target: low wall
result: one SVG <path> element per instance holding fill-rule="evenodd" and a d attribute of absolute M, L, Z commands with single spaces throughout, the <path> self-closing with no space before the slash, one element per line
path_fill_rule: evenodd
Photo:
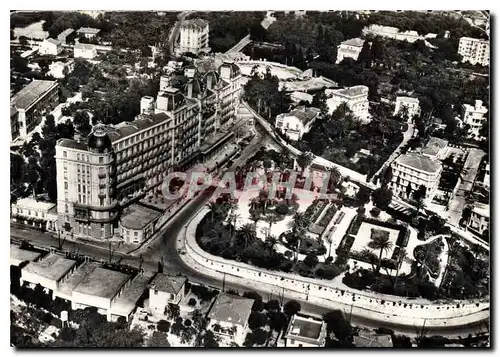
<path fill-rule="evenodd" d="M 196 228 L 208 210 L 204 207 L 189 224 L 186 230 L 185 245 L 186 254 L 204 268 L 204 273 L 220 277 L 222 271 L 229 276 L 268 284 L 291 291 L 293 297 L 330 308 L 338 308 L 350 311 L 352 305 L 352 313 L 358 315 L 412 326 L 416 323 L 421 323 L 426 320 L 426 326 L 445 326 L 462 325 L 489 318 L 489 301 L 458 301 L 445 304 L 433 303 L 423 299 L 407 299 L 394 296 L 364 292 L 349 288 L 341 289 L 334 287 L 335 281 L 320 280 L 303 277 L 288 273 L 255 268 L 247 264 L 229 260 L 209 254 L 201 249 L 196 242 L 195 234 Z"/>

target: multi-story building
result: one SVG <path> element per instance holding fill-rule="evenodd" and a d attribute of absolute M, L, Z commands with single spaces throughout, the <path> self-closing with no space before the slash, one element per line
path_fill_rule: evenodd
<path fill-rule="evenodd" d="M 479 138 L 479 132 L 485 120 L 488 120 L 485 116 L 488 110 L 483 104 L 481 100 L 476 100 L 474 106 L 467 104 L 462 104 L 462 118 L 463 124 L 469 124 L 470 128 L 469 132 L 471 136 L 475 138 Z"/>
<path fill-rule="evenodd" d="M 69 41 L 75 37 L 75 32 L 72 28 L 68 28 L 62 32 L 57 36 L 57 40 L 61 42 L 62 44 L 66 44 Z"/>
<path fill-rule="evenodd" d="M 46 39 L 40 44 L 39 49 L 39 53 L 43 55 L 57 55 L 62 51 L 62 47 L 61 42 L 55 39 L 49 38 L 47 39 Z"/>
<path fill-rule="evenodd" d="M 309 108 L 302 107 L 298 107 L 287 114 L 281 114 L 276 117 L 275 127 L 280 129 L 284 134 L 292 140 L 296 141 L 302 138 L 303 134 L 309 132 L 314 122 L 317 118 L 319 116 L 320 110 L 316 108 L 309 107 Z"/>
<path fill-rule="evenodd" d="M 149 193 L 160 192 L 163 178 L 172 171 L 184 171 L 196 164 L 208 160 L 219 152 L 234 136 L 228 130 L 239 104 L 240 94 L 238 66 L 224 63 L 219 69 L 181 81 L 176 81 L 171 77 L 162 77 L 157 98 L 145 97 L 141 98 L 141 114 L 132 122 L 124 122 L 114 126 L 96 125 L 87 142 L 64 139 L 59 140 L 56 149 L 58 188 L 58 199 L 57 208 L 60 226 L 70 233 L 72 228 L 75 236 L 90 237 L 96 239 L 107 239 L 116 235 L 124 236 L 123 232 L 130 232 L 129 242 L 140 242 L 150 236 L 155 227 L 155 218 L 150 214 L 140 215 L 145 221 L 130 225 L 130 217 L 120 221 L 120 215 L 133 216 L 126 208 L 134 201 Z"/>
<path fill-rule="evenodd" d="M 183 21 L 180 30 L 180 40 L 178 49 L 180 53 L 190 53 L 197 54 L 201 52 L 207 53 L 210 51 L 209 44 L 209 23 L 202 19 L 196 18 L 198 19 L 187 20 Z"/>
<path fill-rule="evenodd" d="M 396 195 L 405 198 L 412 198 L 412 194 L 422 186 L 426 187 L 426 195 L 425 199 L 428 201 L 432 199 L 438 187 L 442 170 L 442 166 L 440 162 L 419 153 L 412 152 L 399 156 L 391 165 L 393 176 L 391 184 L 391 188 Z M 411 190 L 407 187 L 410 186 Z"/>
<path fill-rule="evenodd" d="M 345 102 L 356 117 L 366 122 L 370 120 L 368 94 L 368 86 L 359 85 L 342 89 L 332 90 L 328 89 L 324 91 L 328 98 L 327 103 L 330 115 L 341 103 Z"/>
<path fill-rule="evenodd" d="M 418 40 L 423 40 L 426 38 L 420 35 L 415 31 L 408 31 L 400 32 L 399 28 L 395 27 L 372 24 L 372 25 L 364 27 L 362 31 L 363 35 L 368 35 L 379 36 L 383 37 L 390 38 L 400 41 L 407 41 L 412 43 Z"/>
<path fill-rule="evenodd" d="M 38 228 L 46 229 L 50 231 L 57 231 L 57 211 L 55 203 L 37 201 L 37 200 L 30 198 L 21 198 L 11 205 L 11 216 L 14 222 Z"/>
<path fill-rule="evenodd" d="M 96 37 L 99 34 L 100 30 L 101 29 L 91 28 L 87 28 L 83 27 L 76 31 L 78 35 L 82 35 L 87 39 L 92 39 Z"/>
<path fill-rule="evenodd" d="M 489 206 L 487 205 L 476 203 L 473 208 L 469 219 L 467 223 L 467 228 L 477 234 L 482 235 L 489 229 L 489 218 L 490 214 L 489 210 Z"/>
<path fill-rule="evenodd" d="M 148 287 L 149 289 L 149 306 L 152 311 L 157 314 L 164 314 L 166 307 L 170 304 L 178 304 L 184 298 L 186 278 L 179 276 L 172 276 L 162 273 L 158 273 L 151 282 Z"/>
<path fill-rule="evenodd" d="M 235 295 L 231 295 L 224 293 L 220 293 L 213 304 L 207 316 L 209 320 L 208 327 L 210 329 L 221 338 L 242 345 L 248 330 L 248 319 L 252 311 L 252 308 L 255 300 L 242 297 Z"/>
<path fill-rule="evenodd" d="M 341 44 L 337 46 L 337 57 L 336 64 L 340 63 L 345 58 L 351 58 L 357 60 L 364 44 L 364 40 L 359 38 L 354 38 L 341 42 Z"/>
<path fill-rule="evenodd" d="M 11 141 L 18 138 L 25 139 L 40 122 L 43 116 L 51 112 L 58 105 L 58 84 L 56 81 L 34 80 L 11 98 L 11 108 L 10 112 L 11 120 Z"/>
<path fill-rule="evenodd" d="M 288 328 L 282 333 L 285 341 L 285 347 L 324 347 L 327 333 L 326 330 L 326 323 L 320 319 L 308 316 L 295 314 L 289 322 Z"/>
<path fill-rule="evenodd" d="M 461 37 L 459 43 L 458 52 L 462 57 L 462 62 L 468 62 L 474 65 L 478 64 L 482 66 L 489 66 L 490 49 L 490 45 L 489 40 L 472 38 L 468 37 Z"/>
<path fill-rule="evenodd" d="M 408 122 L 411 122 L 413 118 L 419 116 L 421 111 L 420 108 L 419 101 L 417 98 L 398 96 L 395 103 L 395 108 L 393 116 L 406 114 Z"/>
<path fill-rule="evenodd" d="M 74 45 L 74 56 L 75 58 L 79 58 L 92 59 L 97 56 L 97 51 L 96 46 L 92 44 L 78 43 Z"/>

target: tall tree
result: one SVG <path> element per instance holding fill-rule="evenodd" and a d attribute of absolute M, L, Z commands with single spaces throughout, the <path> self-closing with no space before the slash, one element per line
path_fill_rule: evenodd
<path fill-rule="evenodd" d="M 373 235 L 370 240 L 368 244 L 368 247 L 375 250 L 379 250 L 378 264 L 377 265 L 376 272 L 377 274 L 380 270 L 382 261 L 382 255 L 384 251 L 388 251 L 393 248 L 393 243 L 390 241 L 388 236 L 377 235 Z"/>
<path fill-rule="evenodd" d="M 371 62 L 372 56 L 371 51 L 371 47 L 368 41 L 364 41 L 361 52 L 359 53 L 358 60 L 365 68 L 370 68 L 371 66 Z"/>
<path fill-rule="evenodd" d="M 386 187 L 382 187 L 375 190 L 372 194 L 372 198 L 374 205 L 383 210 L 387 209 L 392 201 L 392 197 L 393 195 L 392 190 Z"/>

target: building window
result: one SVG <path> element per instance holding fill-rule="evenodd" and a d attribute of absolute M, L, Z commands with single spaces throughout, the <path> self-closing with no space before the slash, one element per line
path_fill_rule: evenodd
<path fill-rule="evenodd" d="M 103 157 L 99 157 L 99 164 L 102 164 L 104 162 Z"/>
<path fill-rule="evenodd" d="M 69 213 L 69 211 L 68 204 L 65 204 L 65 213 Z"/>
<path fill-rule="evenodd" d="M 64 183 L 64 189 L 67 190 L 68 190 L 68 183 L 66 180 Z"/>
<path fill-rule="evenodd" d="M 63 151 L 63 157 L 66 158 L 67 158 L 67 151 Z"/>
<path fill-rule="evenodd" d="M 158 295 L 158 290 L 154 290 L 154 295 Z"/>
<path fill-rule="evenodd" d="M 80 161 L 80 154 L 77 154 L 77 160 Z"/>
<path fill-rule="evenodd" d="M 137 237 L 138 236 L 138 232 L 134 232 L 134 236 Z"/>
<path fill-rule="evenodd" d="M 104 206 L 104 198 L 100 198 L 100 206 Z"/>

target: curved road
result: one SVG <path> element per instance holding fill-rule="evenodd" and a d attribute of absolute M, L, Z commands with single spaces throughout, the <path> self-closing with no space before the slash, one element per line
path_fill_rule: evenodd
<path fill-rule="evenodd" d="M 210 199 L 212 192 L 208 191 L 204 194 L 200 194 L 189 203 L 169 222 L 165 225 L 160 236 L 150 243 L 142 255 L 144 261 L 142 267 L 148 270 L 157 270 L 158 262 L 163 259 L 165 272 L 184 275 L 190 280 L 220 289 L 222 289 L 224 276 L 217 279 L 206 275 L 186 265 L 179 255 L 175 245 L 175 241 L 182 230 L 203 205 Z M 457 336 L 465 337 L 469 334 L 474 334 L 487 331 L 487 322 L 480 322 L 462 327 L 426 328 L 426 335 Z M 351 321 L 353 325 L 375 328 L 383 327 L 393 329 L 396 333 L 416 336 L 421 333 L 421 327 L 411 328 L 407 326 L 382 322 L 365 317 L 353 316 Z M 22 228 L 17 228 L 11 225 L 11 240 L 18 240 L 25 239 L 46 247 L 57 246 L 57 239 L 39 232 Z M 76 251 L 100 259 L 109 260 L 109 249 L 91 246 L 76 242 L 67 241 L 63 248 L 67 251 Z M 262 137 L 263 133 L 258 129 L 258 134 L 242 152 L 242 158 L 249 157 L 254 153 L 264 144 L 266 139 Z M 117 252 L 113 254 L 114 261 L 119 261 L 123 264 L 128 264 L 135 267 L 139 267 L 139 256 L 133 256 Z M 316 315 L 321 315 L 329 310 L 323 307 L 312 304 L 306 301 L 301 301 L 302 311 Z M 225 283 L 225 289 L 232 289 L 240 292 L 249 291 L 248 287 L 241 284 Z M 271 298 L 280 299 L 277 295 L 272 296 L 266 291 L 256 291 L 265 299 Z M 283 302 L 288 301 L 285 290 Z"/>

